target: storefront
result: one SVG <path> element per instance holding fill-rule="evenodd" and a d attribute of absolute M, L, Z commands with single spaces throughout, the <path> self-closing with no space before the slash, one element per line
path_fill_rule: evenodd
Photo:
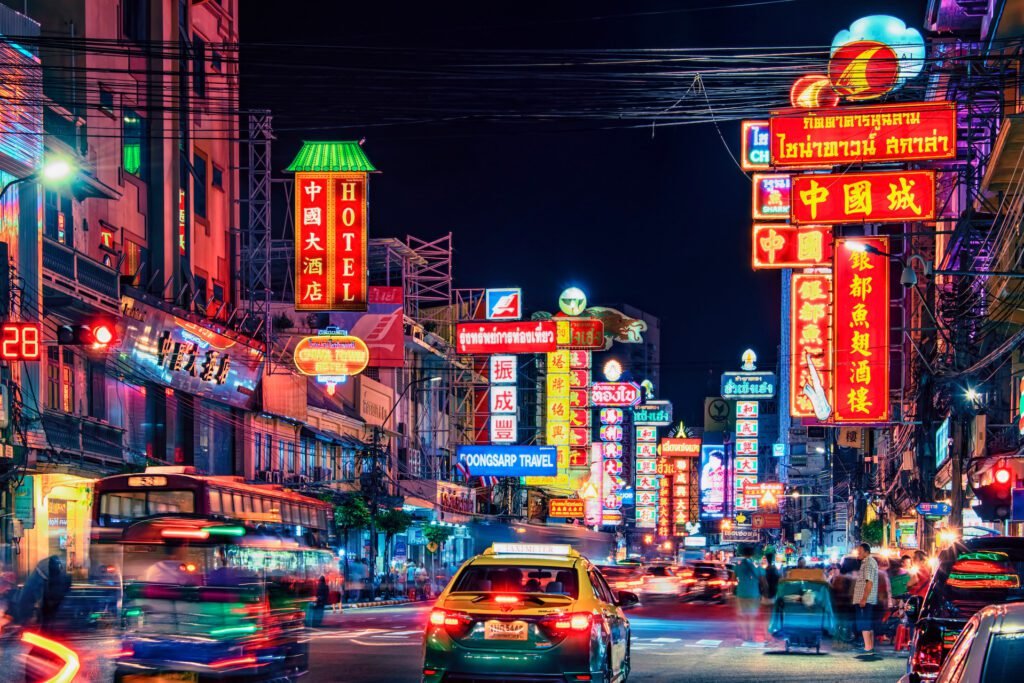
<path fill-rule="evenodd" d="M 92 487 L 92 480 L 72 474 L 43 473 L 27 475 L 15 492 L 14 502 L 16 518 L 20 520 L 23 534 L 18 541 L 17 570 L 19 577 L 27 576 L 40 561 L 51 556 L 60 557 L 76 578 L 84 578 L 88 568 Z"/>

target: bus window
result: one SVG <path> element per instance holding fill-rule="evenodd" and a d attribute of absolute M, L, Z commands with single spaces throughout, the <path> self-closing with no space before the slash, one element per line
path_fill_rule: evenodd
<path fill-rule="evenodd" d="M 236 516 L 242 513 L 243 509 L 242 496 L 238 493 L 233 493 L 233 512 Z"/>
<path fill-rule="evenodd" d="M 249 515 L 253 512 L 252 505 L 252 496 L 243 494 L 242 496 L 243 506 L 243 510 L 245 514 Z"/>
<path fill-rule="evenodd" d="M 149 490 L 148 495 L 148 513 L 152 515 L 156 514 L 195 513 L 194 493 L 190 491 Z"/>
<path fill-rule="evenodd" d="M 261 496 L 253 496 L 253 511 L 261 516 L 265 513 L 266 509 L 265 499 Z"/>
<path fill-rule="evenodd" d="M 129 491 L 127 492 L 118 492 L 104 493 L 100 499 L 100 510 L 103 520 L 115 524 L 121 521 L 137 519 L 146 515 L 145 508 L 145 491 Z"/>
<path fill-rule="evenodd" d="M 221 503 L 221 499 L 220 490 L 212 488 L 208 490 L 208 506 L 210 514 L 222 514 Z"/>
<path fill-rule="evenodd" d="M 311 511 L 308 506 L 301 506 L 301 511 L 302 525 L 306 527 L 310 527 L 311 525 L 310 513 Z"/>

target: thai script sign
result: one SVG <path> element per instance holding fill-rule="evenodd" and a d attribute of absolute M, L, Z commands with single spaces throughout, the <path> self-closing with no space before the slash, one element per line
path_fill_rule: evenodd
<path fill-rule="evenodd" d="M 593 405 L 599 407 L 631 407 L 639 404 L 643 393 L 639 385 L 633 382 L 599 382 L 592 385 L 591 396 Z"/>
<path fill-rule="evenodd" d="M 721 385 L 721 397 L 728 399 L 732 398 L 753 399 L 767 399 L 775 397 L 776 385 L 776 378 L 774 373 L 766 372 L 726 372 L 722 374 Z"/>
<path fill-rule="evenodd" d="M 521 322 L 462 323 L 457 325 L 456 339 L 457 353 L 462 354 L 521 353 L 544 353 L 557 350 L 555 321 L 527 321 Z"/>
<path fill-rule="evenodd" d="M 662 438 L 660 441 L 660 451 L 662 456 L 689 457 L 699 457 L 701 448 L 701 439 L 697 438 Z"/>
<path fill-rule="evenodd" d="M 770 119 L 771 163 L 777 167 L 811 167 L 826 164 L 843 164 L 948 159 L 955 158 L 957 146 L 955 110 L 951 102 L 926 102 L 810 110 L 794 109 L 775 113 Z"/>
<path fill-rule="evenodd" d="M 769 147 L 770 140 L 769 121 L 743 121 L 741 127 L 741 165 L 744 170 L 764 170 L 770 167 L 770 154 Z"/>
<path fill-rule="evenodd" d="M 641 425 L 666 426 L 672 424 L 672 405 L 670 401 L 664 400 L 652 400 L 635 407 L 633 412 L 634 418 L 634 424 Z"/>
<path fill-rule="evenodd" d="M 583 518 L 585 510 L 584 500 L 578 499 L 552 499 L 548 501 L 549 517 L 566 518 Z"/>
<path fill-rule="evenodd" d="M 840 422 L 885 422 L 889 415 L 889 271 L 888 239 L 883 237 L 859 237 L 854 242 L 882 253 L 846 249 L 845 244 L 853 240 L 842 239 L 837 242 L 834 276 L 834 298 L 835 332 L 834 351 L 835 421 Z"/>
<path fill-rule="evenodd" d="M 752 180 L 753 195 L 752 200 L 752 216 L 755 220 L 762 219 L 788 219 L 790 211 L 790 198 L 791 180 L 789 174 L 764 174 L 754 173 Z"/>

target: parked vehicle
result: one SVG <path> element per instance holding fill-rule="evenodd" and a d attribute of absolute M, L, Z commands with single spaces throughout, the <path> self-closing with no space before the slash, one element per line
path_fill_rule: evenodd
<path fill-rule="evenodd" d="M 991 605 L 976 613 L 961 632 L 936 676 L 936 683 L 998 683 L 1017 679 L 1024 666 L 1024 604 Z M 922 677 L 916 673 L 909 673 L 902 678 L 900 683 L 920 683 Z"/>
<path fill-rule="evenodd" d="M 915 633 L 910 648 L 908 672 L 925 681 L 936 678 L 956 639 L 972 617 L 984 607 L 1024 600 L 1024 589 L 1021 578 L 1024 573 L 1024 538 L 1010 537 L 982 537 L 958 543 L 942 551 L 932 582 L 924 599 L 911 598 L 907 607 L 910 619 L 916 619 Z"/>

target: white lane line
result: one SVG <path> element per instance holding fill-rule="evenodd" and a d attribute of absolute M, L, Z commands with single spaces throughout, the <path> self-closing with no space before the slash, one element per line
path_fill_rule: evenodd
<path fill-rule="evenodd" d="M 692 644 L 688 643 L 684 645 L 687 647 L 694 647 L 715 648 L 721 645 L 722 640 L 701 639 Z"/>
<path fill-rule="evenodd" d="M 678 638 L 659 637 L 655 638 L 649 640 L 649 642 L 656 643 L 674 643 L 681 642 L 682 639 Z"/>
<path fill-rule="evenodd" d="M 379 643 L 373 643 L 355 639 L 354 638 L 351 642 L 370 647 L 385 647 L 408 646 L 417 646 L 420 644 L 414 641 L 410 642 L 394 641 Z"/>

